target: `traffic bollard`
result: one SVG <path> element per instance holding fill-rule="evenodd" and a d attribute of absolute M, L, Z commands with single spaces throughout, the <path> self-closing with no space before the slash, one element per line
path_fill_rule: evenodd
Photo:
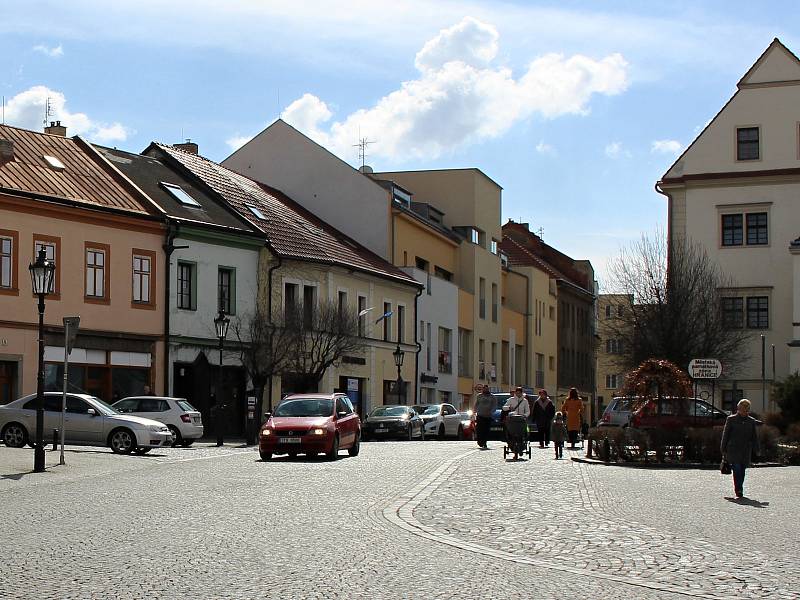
<path fill-rule="evenodd" d="M 605 437 L 603 441 L 603 458 L 606 463 L 610 462 L 610 443 L 608 437 Z"/>
<path fill-rule="evenodd" d="M 58 429 L 53 429 L 53 446 L 52 450 L 55 451 L 58 449 L 59 431 Z"/>

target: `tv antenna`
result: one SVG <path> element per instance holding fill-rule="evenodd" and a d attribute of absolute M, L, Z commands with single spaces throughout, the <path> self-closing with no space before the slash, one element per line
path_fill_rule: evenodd
<path fill-rule="evenodd" d="M 51 98 L 48 96 L 46 99 L 43 123 L 44 127 L 47 127 L 49 119 L 53 114 L 53 108 L 51 102 Z"/>
<path fill-rule="evenodd" d="M 360 129 L 359 132 L 359 142 L 353 146 L 358 148 L 358 157 L 362 168 L 366 165 L 367 147 L 369 145 L 375 143 L 375 141 L 371 141 L 364 137 L 360 137 Z"/>

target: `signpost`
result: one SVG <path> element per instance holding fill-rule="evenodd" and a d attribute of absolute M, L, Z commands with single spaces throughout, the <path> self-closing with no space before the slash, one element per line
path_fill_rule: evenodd
<path fill-rule="evenodd" d="M 65 422 L 66 398 L 68 383 L 68 378 L 69 356 L 76 340 L 80 322 L 80 316 L 74 317 L 63 317 L 63 323 L 65 330 L 65 342 L 64 346 L 65 350 L 64 359 L 62 398 L 62 405 L 60 429 L 60 459 L 59 464 L 64 466 Z"/>
<path fill-rule="evenodd" d="M 722 372 L 722 366 L 719 360 L 715 359 L 692 359 L 688 366 L 689 375 L 695 382 L 695 397 L 697 397 L 697 380 L 712 380 L 711 403 L 714 408 L 715 400 L 715 380 L 721 376 Z"/>

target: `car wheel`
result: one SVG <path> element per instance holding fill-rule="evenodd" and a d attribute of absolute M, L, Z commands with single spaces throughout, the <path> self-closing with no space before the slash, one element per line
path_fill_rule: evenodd
<path fill-rule="evenodd" d="M 439 440 L 444 440 L 445 438 L 445 428 L 443 423 L 439 427 L 438 431 L 437 436 Z"/>
<path fill-rule="evenodd" d="M 339 448 L 339 439 L 338 435 L 334 437 L 331 449 L 327 454 L 327 458 L 333 461 L 337 460 L 338 456 Z"/>
<path fill-rule="evenodd" d="M 358 455 L 360 450 L 360 440 L 357 436 L 356 439 L 352 446 L 348 449 L 348 453 L 350 457 L 354 457 Z"/>
<path fill-rule="evenodd" d="M 169 425 L 168 427 L 173 437 L 172 447 L 176 447 L 182 444 L 183 440 L 182 436 L 177 428 L 173 425 Z"/>
<path fill-rule="evenodd" d="M 153 448 L 147 447 L 138 447 L 133 450 L 133 452 L 138 455 L 143 455 L 148 453 Z"/>
<path fill-rule="evenodd" d="M 114 453 L 121 454 L 130 454 L 136 447 L 136 437 L 129 429 L 123 428 L 113 430 L 109 437 L 108 444 Z"/>
<path fill-rule="evenodd" d="M 185 439 L 181 440 L 181 446 L 184 447 L 189 447 L 193 444 L 195 440 L 193 439 Z"/>
<path fill-rule="evenodd" d="M 458 439 L 462 441 L 466 439 L 465 438 L 464 431 L 462 426 L 459 426 L 457 434 Z"/>
<path fill-rule="evenodd" d="M 272 457 L 272 453 L 260 450 L 259 452 L 261 460 L 264 461 L 270 461 Z"/>
<path fill-rule="evenodd" d="M 10 423 L 3 429 L 2 436 L 3 441 L 7 447 L 22 448 L 28 443 L 28 433 L 24 426 L 15 422 Z"/>

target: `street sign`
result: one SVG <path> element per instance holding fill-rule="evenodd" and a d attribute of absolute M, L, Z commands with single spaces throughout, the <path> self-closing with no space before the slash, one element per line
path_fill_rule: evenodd
<path fill-rule="evenodd" d="M 65 343 L 66 354 L 69 355 L 75 343 L 78 332 L 80 321 L 79 315 L 74 317 L 63 317 L 63 324 L 65 328 L 65 332 L 66 336 Z"/>
<path fill-rule="evenodd" d="M 694 379 L 716 379 L 720 377 L 722 373 L 722 364 L 716 359 L 694 359 L 690 361 L 688 369 L 690 377 Z"/>

